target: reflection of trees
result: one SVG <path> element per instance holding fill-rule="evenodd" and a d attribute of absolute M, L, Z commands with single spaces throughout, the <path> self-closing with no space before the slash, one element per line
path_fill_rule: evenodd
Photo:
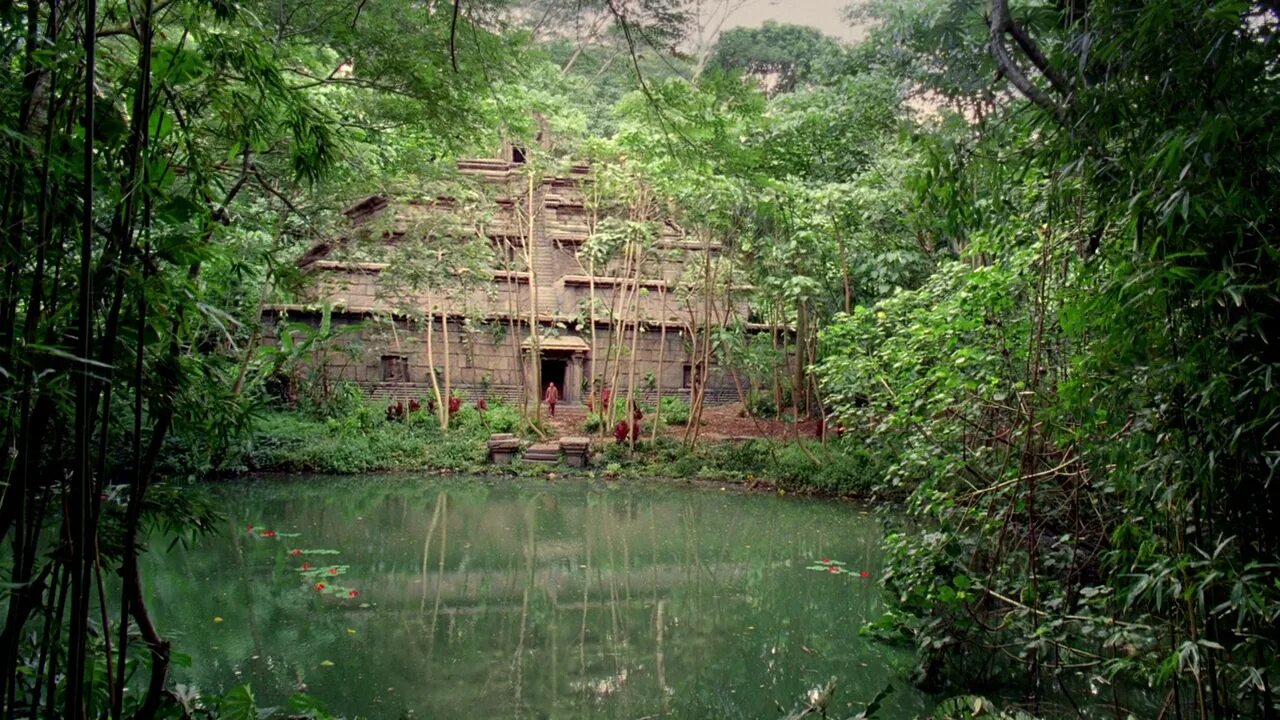
<path fill-rule="evenodd" d="M 857 638 L 857 627 L 879 610 L 872 582 L 828 577 L 801 569 L 812 558 L 832 556 L 854 563 L 878 553 L 879 528 L 842 508 L 706 493 L 584 493 L 577 487 L 471 489 L 443 484 L 397 492 L 394 486 L 343 486 L 327 497 L 255 491 L 247 498 L 231 497 L 239 532 L 230 539 L 152 557 L 157 610 L 167 626 L 185 630 L 178 645 L 197 659 L 178 679 L 210 689 L 251 681 L 264 703 L 277 702 L 303 681 L 338 713 L 385 717 L 407 707 L 432 716 L 473 716 L 479 713 L 599 717 L 759 715 L 801 693 L 809 676 L 842 675 L 841 696 L 858 697 L 850 667 L 873 695 L 894 673 L 884 651 Z M 276 521 L 278 527 L 302 531 L 301 546 L 337 548 L 370 609 L 302 590 L 286 543 L 255 542 L 243 534 L 243 523 Z"/>
<path fill-rule="evenodd" d="M 527 541 L 524 549 L 525 571 L 525 580 L 522 584 L 522 592 L 518 641 L 513 660 L 513 671 L 512 675 L 514 696 L 513 706 L 517 717 L 521 717 L 524 709 L 523 695 L 524 683 L 524 657 L 528 623 L 530 594 L 534 584 L 536 550 L 534 512 L 533 506 L 529 504 L 526 510 L 525 524 Z"/>

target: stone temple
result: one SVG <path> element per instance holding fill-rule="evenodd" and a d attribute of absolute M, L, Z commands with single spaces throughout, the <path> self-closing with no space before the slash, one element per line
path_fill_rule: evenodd
<path fill-rule="evenodd" d="M 769 328 L 749 321 L 746 300 L 717 274 L 720 246 L 687 236 L 674 222 L 653 222 L 642 253 L 633 253 L 631 264 L 622 250 L 598 268 L 582 252 L 590 236 L 608 217 L 602 210 L 589 208 L 585 192 L 593 181 L 588 165 L 570 165 L 555 175 L 530 176 L 520 149 L 508 146 L 502 158 L 458 160 L 459 175 L 478 189 L 470 198 L 465 220 L 457 196 L 398 202 L 374 195 L 345 211 L 347 233 L 315 246 L 296 263 L 306 276 L 297 302 L 264 306 L 267 326 L 301 322 L 317 327 L 326 306 L 336 336 L 311 366 L 324 374 L 323 382 L 354 381 L 370 397 L 386 399 L 430 398 L 432 367 L 443 394 L 446 371 L 452 395 L 463 400 L 536 401 L 550 381 L 557 383 L 564 404 L 582 403 L 593 380 L 618 398 L 625 397 L 633 372 L 636 397 L 650 403 L 656 393 L 688 399 L 700 384 L 707 405 L 739 400 L 736 378 L 712 361 L 703 369 L 701 345 L 710 312 L 711 324 L 757 334 Z M 453 240 L 487 247 L 480 270 L 432 266 L 434 256 L 447 266 Z M 399 270 L 394 249 L 415 234 L 435 238 L 413 246 L 412 262 L 426 281 Z M 702 290 L 709 273 L 715 290 L 709 304 Z M 592 296 L 596 307 L 593 338 L 590 308 Z"/>

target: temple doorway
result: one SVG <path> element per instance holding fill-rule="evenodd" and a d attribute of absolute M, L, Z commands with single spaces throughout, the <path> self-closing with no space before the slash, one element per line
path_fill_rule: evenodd
<path fill-rule="evenodd" d="M 540 403 L 549 382 L 555 382 L 560 391 L 561 402 L 565 404 L 577 404 L 582 402 L 585 373 L 584 367 L 588 361 L 589 348 L 585 341 L 575 336 L 560 336 L 551 338 L 541 338 L 536 353 L 531 339 L 526 339 L 522 344 L 526 385 L 530 402 Z M 536 385 L 534 380 L 535 370 L 540 376 Z"/>
<path fill-rule="evenodd" d="M 567 358 L 561 357 L 548 357 L 544 356 L 540 362 L 541 383 L 540 394 L 544 395 L 549 384 L 554 382 L 559 391 L 559 396 L 563 399 L 566 395 L 566 388 L 565 384 L 567 364 Z"/>

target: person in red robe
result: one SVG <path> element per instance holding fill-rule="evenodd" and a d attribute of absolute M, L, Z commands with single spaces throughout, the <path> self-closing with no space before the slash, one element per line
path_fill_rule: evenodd
<path fill-rule="evenodd" d="M 543 401 L 549 406 L 549 416 L 555 417 L 555 408 L 560 398 L 558 390 L 554 382 L 550 382 L 544 394 Z"/>

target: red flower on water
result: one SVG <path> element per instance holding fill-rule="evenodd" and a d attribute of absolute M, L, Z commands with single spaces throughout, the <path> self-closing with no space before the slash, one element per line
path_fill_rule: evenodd
<path fill-rule="evenodd" d="M 303 552 L 299 549 L 294 549 L 290 551 L 292 556 L 300 556 Z"/>
<path fill-rule="evenodd" d="M 819 562 L 822 564 L 827 565 L 831 565 L 832 561 L 829 559 L 821 559 Z"/>
<path fill-rule="evenodd" d="M 272 530 L 267 530 L 262 533 L 262 536 L 268 538 L 272 538 L 276 537 L 276 532 Z"/>
<path fill-rule="evenodd" d="M 301 566 L 302 571 L 303 570 L 308 570 L 312 567 L 310 563 L 304 561 Z"/>
<path fill-rule="evenodd" d="M 320 582 L 319 582 L 314 585 L 316 591 L 319 592 L 323 591 L 326 587 L 324 583 Z"/>
<path fill-rule="evenodd" d="M 359 592 L 359 591 L 352 589 L 348 594 L 349 597 L 358 597 L 360 593 Z"/>
<path fill-rule="evenodd" d="M 828 567 L 828 572 L 834 574 L 839 574 L 841 571 L 839 567 L 833 565 Z"/>
<path fill-rule="evenodd" d="M 246 528 L 246 532 L 253 532 L 254 528 L 254 526 L 249 524 Z"/>
<path fill-rule="evenodd" d="M 338 574 L 338 568 L 336 567 L 331 567 L 329 570 L 329 574 L 334 575 Z"/>
<path fill-rule="evenodd" d="M 870 573 L 864 570 L 859 573 L 860 577 L 864 578 L 868 578 L 870 577 Z"/>

